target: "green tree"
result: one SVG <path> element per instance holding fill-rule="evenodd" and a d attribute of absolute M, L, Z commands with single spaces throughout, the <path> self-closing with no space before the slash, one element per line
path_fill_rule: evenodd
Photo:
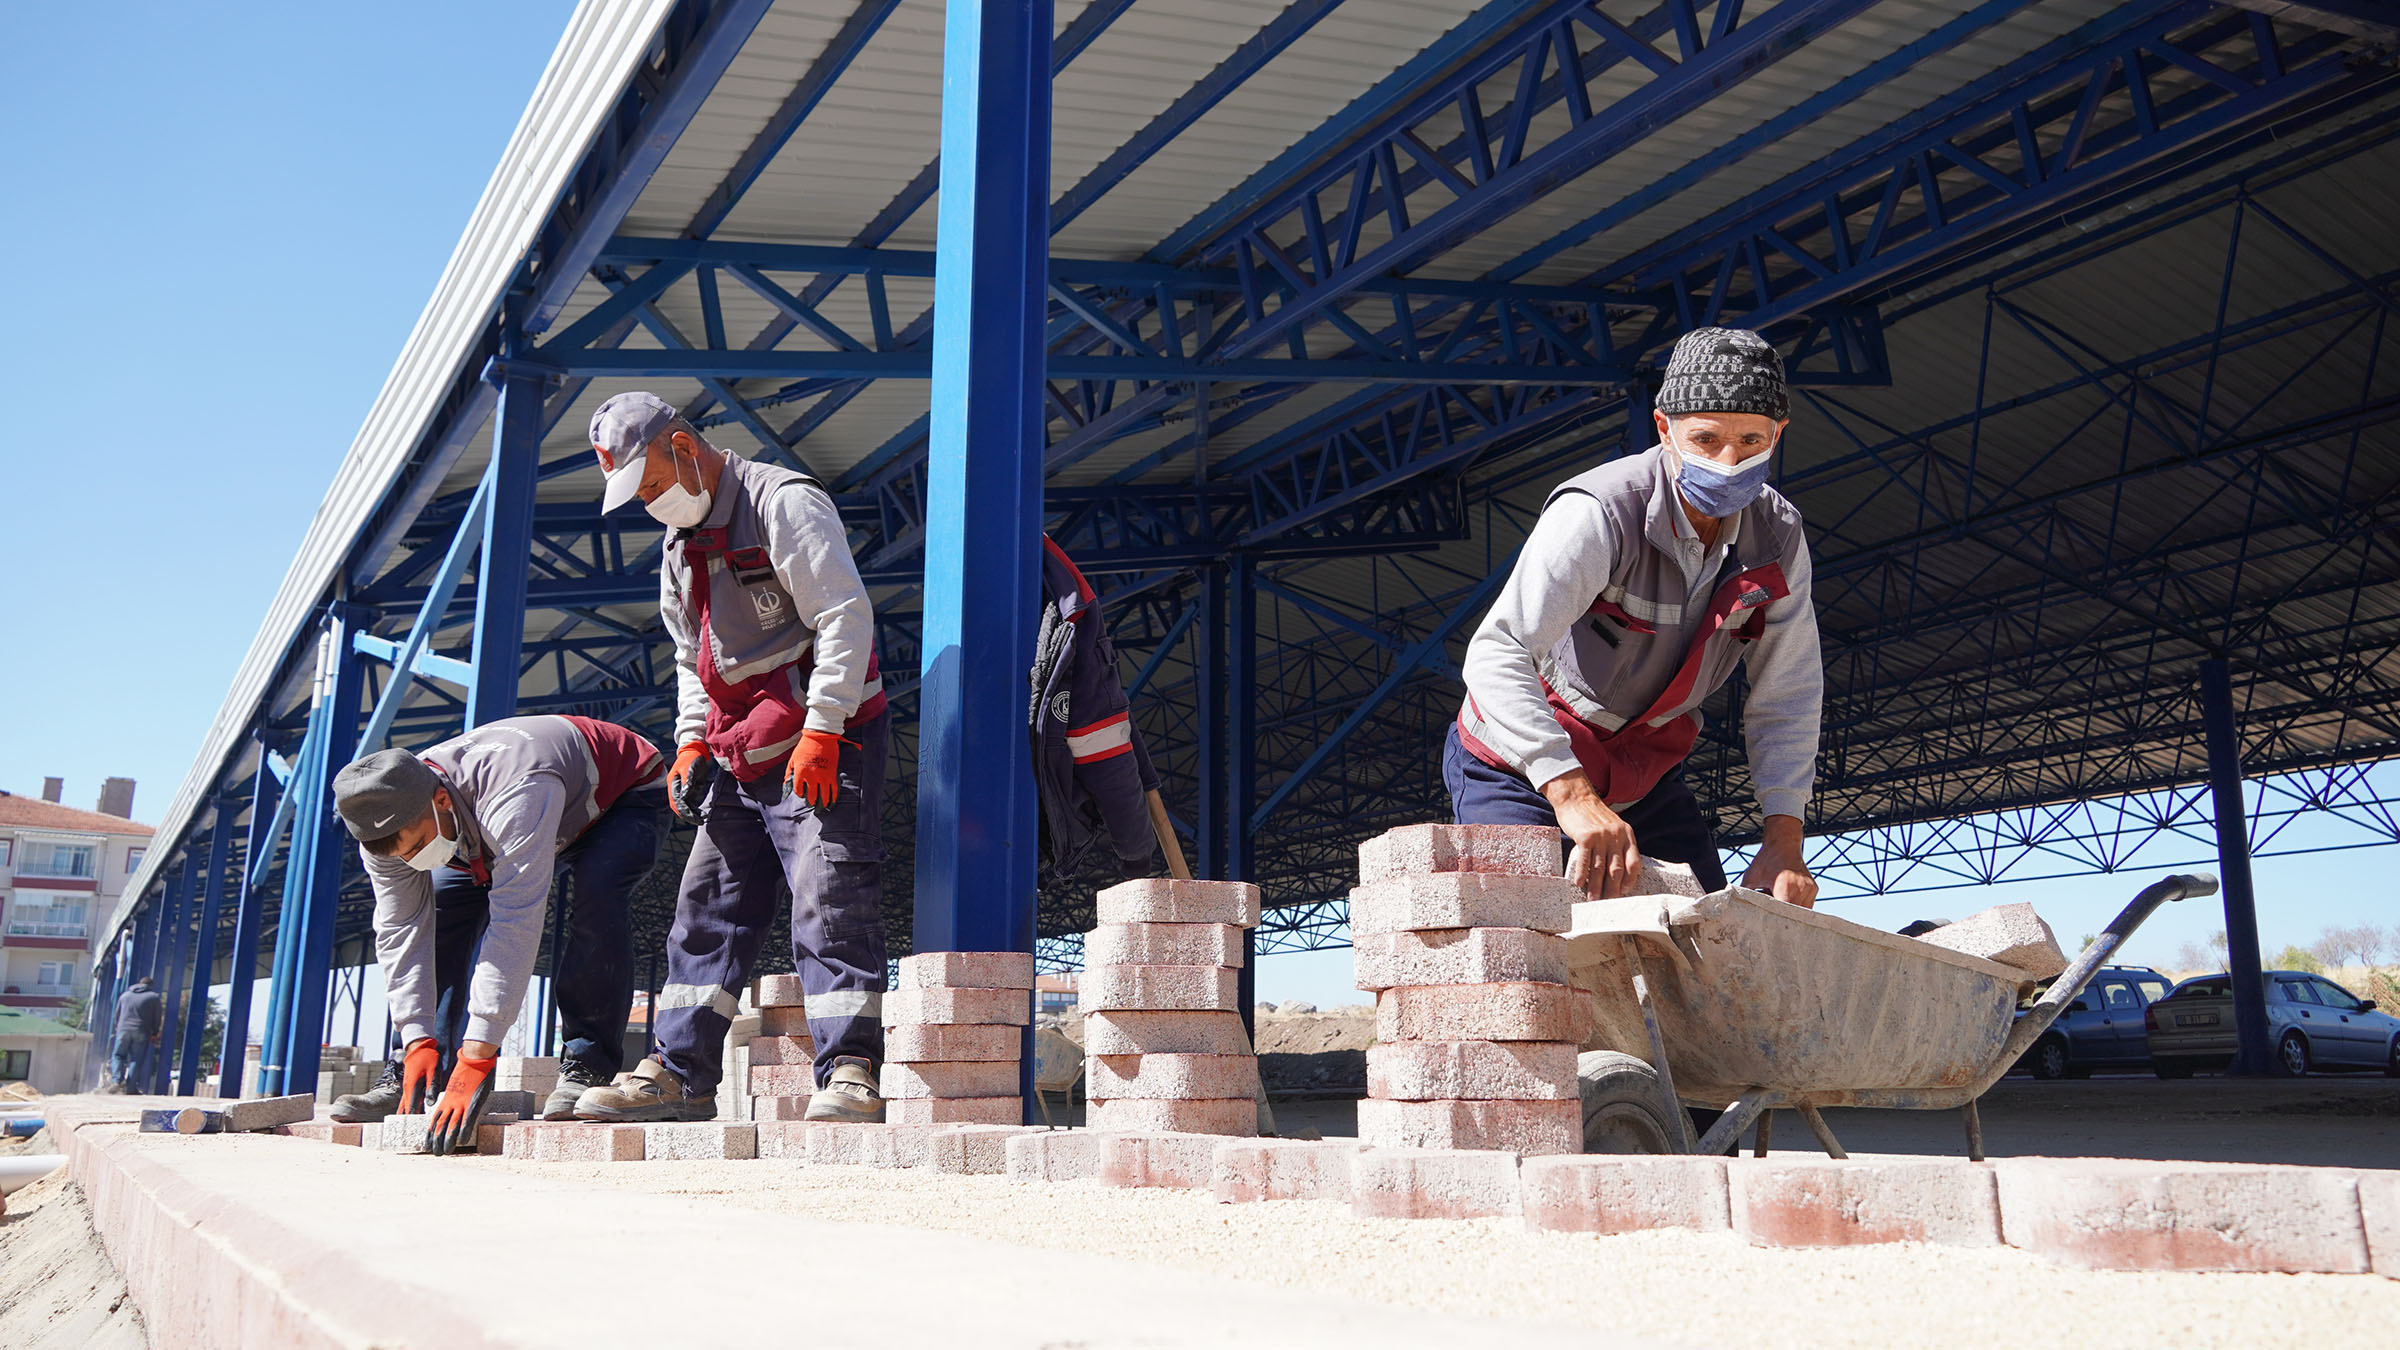
<path fill-rule="evenodd" d="M 56 1020 L 68 1029 L 79 1031 L 87 1029 L 89 1010 L 88 998 L 71 996 L 56 1012 Z"/>
<path fill-rule="evenodd" d="M 223 1003 L 211 996 L 207 1004 L 204 1021 L 199 1062 L 203 1071 L 216 1064 L 222 1047 L 226 1026 L 226 1011 Z"/>
<path fill-rule="evenodd" d="M 2312 953 L 2296 945 L 2288 946 L 2266 963 L 2266 968 L 2322 974 L 2324 964 Z"/>

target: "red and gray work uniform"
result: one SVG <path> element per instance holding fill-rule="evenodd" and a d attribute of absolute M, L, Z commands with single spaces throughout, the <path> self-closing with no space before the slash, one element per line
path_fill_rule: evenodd
<path fill-rule="evenodd" d="M 1063 551 L 1045 535 L 1042 560 L 1042 597 L 1030 713 L 1040 809 L 1042 871 L 1053 877 L 1071 876 L 1094 841 L 1106 833 L 1119 875 L 1148 875 L 1158 848 L 1146 796 L 1159 782 L 1121 686 L 1115 653 L 1093 588 Z"/>
<path fill-rule="evenodd" d="M 874 649 L 874 618 L 834 503 L 820 484 L 797 472 L 728 456 L 705 524 L 669 533 L 662 570 L 661 615 L 676 648 L 679 745 L 704 740 L 722 768 L 702 805 L 702 821 L 682 878 L 658 1017 L 657 1052 L 695 1097 L 715 1092 L 727 1030 L 784 890 L 790 891 L 792 962 L 801 979 L 820 1086 L 837 1058 L 881 1062 L 880 998 L 885 982 L 880 814 L 890 727 Z M 837 800 L 828 808 L 811 807 L 784 789 L 784 767 L 805 728 L 841 734 Z"/>
<path fill-rule="evenodd" d="M 488 893 L 488 921 L 478 946 L 467 942 L 474 964 L 466 995 L 464 1039 L 500 1043 L 516 1021 L 541 942 L 555 870 L 607 832 L 605 891 L 580 867 L 573 906 L 588 937 L 561 935 L 559 996 L 572 1041 L 579 1026 L 605 1027 L 613 1019 L 620 1035 L 631 992 L 629 894 L 655 860 L 655 823 L 666 762 L 651 741 L 619 725 L 577 716 L 529 716 L 497 720 L 421 752 L 451 797 L 455 819 L 436 818 L 458 834 L 456 861 L 432 874 L 416 871 L 402 858 L 361 854 L 375 898 L 373 928 L 390 1014 L 400 1045 L 438 1035 L 439 965 L 436 919 L 448 883 Z M 608 822 L 621 820 L 632 842 L 651 841 L 647 857 L 618 839 Z M 609 979 L 565 978 L 570 964 L 586 977 L 605 971 Z M 589 986 L 591 997 L 569 996 Z"/>
<path fill-rule="evenodd" d="M 1579 766 L 1600 795 L 1635 827 L 1638 847 L 1654 858 L 1693 862 L 1643 837 L 1645 816 L 1658 834 L 1708 833 L 1678 771 L 1701 729 L 1700 705 L 1745 664 L 1749 675 L 1743 722 L 1752 781 L 1763 813 L 1804 818 L 1813 786 L 1824 682 L 1807 547 L 1797 509 L 1771 488 L 1721 525 L 1715 545 L 1701 543 L 1674 487 L 1676 460 L 1663 446 L 1579 474 L 1553 491 L 1495 603 L 1470 641 L 1463 670 L 1467 687 L 1445 767 L 1458 819 L 1466 823 L 1556 823 L 1538 789 Z M 1704 871 L 1717 870 L 1711 838 Z"/>

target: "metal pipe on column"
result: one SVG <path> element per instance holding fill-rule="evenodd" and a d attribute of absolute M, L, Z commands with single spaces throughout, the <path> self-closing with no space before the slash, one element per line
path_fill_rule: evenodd
<path fill-rule="evenodd" d="M 366 619 L 363 611 L 337 604 L 327 618 L 328 659 L 320 702 L 322 734 L 314 744 L 310 794 L 295 813 L 295 827 L 302 813 L 312 817 L 304 868 L 306 887 L 299 934 L 282 1092 L 313 1093 L 319 1078 L 333 946 L 345 863 L 355 854 L 333 808 L 331 782 L 358 739 L 364 689 L 364 663 L 352 646 L 352 634 Z"/>
<path fill-rule="evenodd" d="M 2271 1068 L 2263 975 L 2252 881 L 2237 718 L 2233 706 L 2229 664 L 2220 657 L 2203 659 L 2200 671 L 2201 700 L 2209 763 L 2237 1047 L 2230 1074 L 2263 1075 Z"/>
<path fill-rule="evenodd" d="M 220 798 L 216 806 L 206 864 L 200 882 L 200 911 L 192 960 L 192 987 L 185 1015 L 177 1088 L 179 1095 L 194 1096 L 200 1076 L 202 1051 L 215 955 L 217 933 L 230 858 L 233 809 Z"/>
<path fill-rule="evenodd" d="M 1049 215 L 1052 0 L 947 0 L 945 17 L 920 706 L 915 949 L 1033 952 L 1037 810 L 1023 682 L 1033 663 L 1031 618 L 1038 593 L 1045 440 L 1042 399 Z M 1019 1079 L 1024 1121 L 1034 1120 L 1032 1030 L 1026 1027 Z"/>
<path fill-rule="evenodd" d="M 263 915 L 263 889 L 252 880 L 263 880 L 262 858 L 275 847 L 272 832 L 280 790 L 269 763 L 267 746 L 261 743 L 251 798 L 243 866 L 234 879 L 237 897 L 235 930 L 229 955 L 229 994 L 219 1073 L 219 1097 L 239 1098 L 247 1059 L 247 1044 Z"/>

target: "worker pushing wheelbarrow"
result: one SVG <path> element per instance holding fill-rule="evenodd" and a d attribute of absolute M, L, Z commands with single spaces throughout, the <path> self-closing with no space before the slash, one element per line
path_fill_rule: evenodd
<path fill-rule="evenodd" d="M 1592 1027 L 1579 1062 L 1587 1152 L 1719 1154 L 1730 1150 L 1755 1120 L 1757 1152 L 1769 1149 L 1771 1109 L 1797 1111 L 1829 1156 L 1847 1156 L 1820 1113 L 1828 1106 L 1963 1111 L 1969 1158 L 1984 1158 L 1976 1100 L 2016 1062 L 2133 932 L 2161 903 L 2215 893 L 2214 877 L 2177 874 L 2144 888 L 2020 1019 L 2013 1015 L 2027 972 L 1864 926 L 1736 886 L 1693 899 L 1646 896 L 1578 903 L 1567 938 L 1573 980 L 1591 998 Z M 1685 1105 L 1723 1112 L 1697 1139 Z"/>

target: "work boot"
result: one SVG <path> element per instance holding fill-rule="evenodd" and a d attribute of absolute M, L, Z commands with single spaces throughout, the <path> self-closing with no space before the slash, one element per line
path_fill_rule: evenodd
<path fill-rule="evenodd" d="M 369 1091 L 345 1095 L 336 1100 L 329 1113 L 330 1120 L 342 1123 L 370 1123 L 382 1121 L 399 1110 L 402 1091 L 402 1083 L 397 1062 L 387 1060 L 379 1076 Z"/>
<path fill-rule="evenodd" d="M 557 1084 L 545 1100 L 538 1118 L 550 1121 L 570 1120 L 574 1118 L 579 1099 L 586 1090 L 606 1084 L 609 1080 L 605 1075 L 574 1059 L 566 1059 L 561 1062 Z"/>
<path fill-rule="evenodd" d="M 574 1115 L 576 1119 L 631 1123 L 714 1120 L 716 1113 L 715 1097 L 688 1097 L 681 1078 L 659 1059 L 647 1056 L 632 1070 L 619 1076 L 609 1084 L 587 1088 L 575 1102 Z"/>
<path fill-rule="evenodd" d="M 882 1122 L 885 1112 L 871 1065 L 862 1058 L 842 1058 L 835 1061 L 824 1087 L 811 1096 L 803 1119 L 813 1122 Z"/>

